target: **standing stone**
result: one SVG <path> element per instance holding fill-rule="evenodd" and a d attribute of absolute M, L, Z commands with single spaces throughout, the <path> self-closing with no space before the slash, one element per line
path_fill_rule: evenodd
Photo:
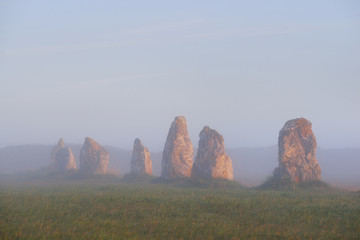
<path fill-rule="evenodd" d="M 51 167 L 54 167 L 55 165 L 56 160 L 55 156 L 57 152 L 58 151 L 63 148 L 65 147 L 64 142 L 65 141 L 61 138 L 60 138 L 56 146 L 51 150 L 51 154 L 50 163 Z"/>
<path fill-rule="evenodd" d="M 279 147 L 278 154 L 278 158 L 279 166 L 274 171 L 274 177 L 281 178 L 289 178 L 296 183 L 313 181 L 321 179 L 321 170 L 316 158 L 316 150 L 317 144 L 316 139 L 312 131 L 312 126 L 311 122 L 303 118 L 299 118 L 287 121 L 279 133 L 278 146 Z"/>
<path fill-rule="evenodd" d="M 193 163 L 193 146 L 188 133 L 186 119 L 182 116 L 178 116 L 172 123 L 170 128 L 164 148 L 163 153 L 161 176 L 166 179 L 174 178 L 187 177 L 191 177 L 191 171 Z"/>
<path fill-rule="evenodd" d="M 224 178 L 224 179 L 233 180 L 233 171 L 232 162 L 229 156 L 225 153 L 225 149 L 223 136 L 216 131 L 205 126 L 200 133 L 199 146 L 192 171 L 191 178 L 201 179 Z"/>
<path fill-rule="evenodd" d="M 86 137 L 83 145 L 80 152 L 80 171 L 87 173 L 96 174 L 106 174 L 109 161 L 109 153 L 101 146 L 95 141 L 92 139 L 88 137 Z"/>
<path fill-rule="evenodd" d="M 148 150 L 137 137 L 134 142 L 134 144 L 131 161 L 131 173 L 134 174 L 143 174 L 152 175 L 152 163 L 150 157 L 150 153 Z"/>
<path fill-rule="evenodd" d="M 76 169 L 76 162 L 73 155 L 72 151 L 70 147 L 65 147 L 60 149 L 56 152 L 55 157 L 56 161 L 55 162 L 55 167 L 56 171 L 63 172 L 64 172 L 71 169 Z"/>

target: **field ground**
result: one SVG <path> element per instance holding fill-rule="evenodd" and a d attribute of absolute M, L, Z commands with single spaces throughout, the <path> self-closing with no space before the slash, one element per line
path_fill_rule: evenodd
<path fill-rule="evenodd" d="M 55 180 L 44 182 L 37 181 L 19 182 L 0 181 L 0 239 L 360 239 L 360 193 L 343 191 L 334 189 L 285 191 L 247 189 L 235 184 L 229 184 L 221 182 L 196 184 L 187 182 L 174 182 L 165 184 L 157 179 L 136 181 L 130 179 L 121 181 L 115 178 L 111 179 L 78 180 L 66 181 Z"/>

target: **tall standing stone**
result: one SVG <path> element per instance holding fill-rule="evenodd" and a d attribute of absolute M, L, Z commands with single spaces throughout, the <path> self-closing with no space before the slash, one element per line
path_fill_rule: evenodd
<path fill-rule="evenodd" d="M 64 172 L 71 169 L 76 169 L 76 162 L 71 149 L 70 147 L 63 147 L 56 152 L 55 157 L 56 161 L 55 162 L 55 167 L 56 171 Z"/>
<path fill-rule="evenodd" d="M 150 157 L 150 153 L 147 148 L 143 145 L 140 139 L 136 138 L 134 142 L 134 144 L 131 161 L 131 173 L 134 174 L 143 174 L 152 175 L 152 163 Z"/>
<path fill-rule="evenodd" d="M 86 137 L 83 145 L 80 152 L 80 171 L 87 173 L 96 174 L 106 174 L 109 161 L 109 153 L 100 145 L 95 141 L 92 139 L 88 137 Z"/>
<path fill-rule="evenodd" d="M 200 134 L 199 144 L 191 176 L 196 179 L 203 179 L 222 178 L 230 180 L 233 180 L 233 171 L 232 162 L 229 156 L 225 152 L 224 140 L 222 135 L 215 130 L 205 126 Z"/>
<path fill-rule="evenodd" d="M 56 146 L 53 146 L 55 147 L 51 150 L 50 163 L 51 167 L 54 167 L 56 160 L 55 156 L 57 152 L 58 151 L 63 148 L 65 147 L 64 140 L 61 138 L 60 138 Z"/>
<path fill-rule="evenodd" d="M 287 121 L 279 133 L 278 144 L 279 149 L 278 152 L 278 158 L 279 166 L 274 171 L 274 177 L 281 178 L 289 178 L 296 183 L 313 181 L 321 179 L 321 170 L 316 158 L 316 150 L 317 144 L 316 139 L 312 131 L 312 126 L 311 122 L 303 118 L 299 118 Z"/>
<path fill-rule="evenodd" d="M 193 146 L 188 133 L 186 119 L 182 116 L 178 116 L 172 123 L 170 128 L 164 148 L 163 153 L 161 176 L 166 179 L 174 178 L 187 177 L 191 177 L 191 171 L 193 163 Z"/>

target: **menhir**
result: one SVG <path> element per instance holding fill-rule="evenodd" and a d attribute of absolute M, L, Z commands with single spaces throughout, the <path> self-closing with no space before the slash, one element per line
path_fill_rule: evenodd
<path fill-rule="evenodd" d="M 67 171 L 71 169 L 76 169 L 76 162 L 71 149 L 70 147 L 66 147 L 62 138 L 60 138 L 58 143 L 53 149 L 51 152 L 51 166 L 53 170 L 59 172 L 63 172 Z"/>
<path fill-rule="evenodd" d="M 60 138 L 58 142 L 51 151 L 50 161 L 51 167 L 54 167 L 55 165 L 56 159 L 55 155 L 56 157 L 56 152 L 65 147 L 64 141 L 63 138 Z"/>
<path fill-rule="evenodd" d="M 177 116 L 171 125 L 163 151 L 163 155 L 161 173 L 162 178 L 168 179 L 173 178 L 190 177 L 193 163 L 193 146 L 188 133 L 186 119 L 182 116 Z"/>
<path fill-rule="evenodd" d="M 200 133 L 199 145 L 197 153 L 193 167 L 191 176 L 192 178 L 201 179 L 224 178 L 224 179 L 233 180 L 233 171 L 232 162 L 229 156 L 225 152 L 224 140 L 222 135 L 217 132 L 217 131 L 206 126 Z"/>
<path fill-rule="evenodd" d="M 278 158 L 279 166 L 274 171 L 274 177 L 281 178 L 287 178 L 297 183 L 314 181 L 321 179 L 321 170 L 316 158 L 316 150 L 317 144 L 316 139 L 312 131 L 312 126 L 311 122 L 303 118 L 299 118 L 287 121 L 279 133 L 278 146 L 279 147 L 278 154 Z"/>
<path fill-rule="evenodd" d="M 86 137 L 83 145 L 80 151 L 80 171 L 85 173 L 96 174 L 106 174 L 109 161 L 109 153 L 100 145 L 95 141 L 92 139 L 88 137 Z"/>
<path fill-rule="evenodd" d="M 139 138 L 135 139 L 134 144 L 131 161 L 131 172 L 129 173 L 136 174 L 143 174 L 152 175 L 152 163 L 150 157 L 150 153 L 147 148 L 143 145 Z"/>
<path fill-rule="evenodd" d="M 76 169 L 76 162 L 71 149 L 70 147 L 65 147 L 58 150 L 55 155 L 56 160 L 55 164 L 55 168 L 57 171 L 61 171 L 63 172 L 67 171 L 71 169 Z"/>

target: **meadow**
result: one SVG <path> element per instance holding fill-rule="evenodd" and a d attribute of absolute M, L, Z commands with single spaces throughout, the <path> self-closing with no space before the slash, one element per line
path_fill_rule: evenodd
<path fill-rule="evenodd" d="M 124 180 L 114 179 L 82 179 L 16 182 L 0 181 L 0 239 L 197 239 L 360 239 L 360 193 L 344 191 L 332 188 L 320 189 L 273 190 L 247 189 L 235 183 L 218 182 L 206 183 L 197 183 L 186 181 L 165 183 L 158 179 L 152 179 L 137 181 L 133 179 Z"/>

